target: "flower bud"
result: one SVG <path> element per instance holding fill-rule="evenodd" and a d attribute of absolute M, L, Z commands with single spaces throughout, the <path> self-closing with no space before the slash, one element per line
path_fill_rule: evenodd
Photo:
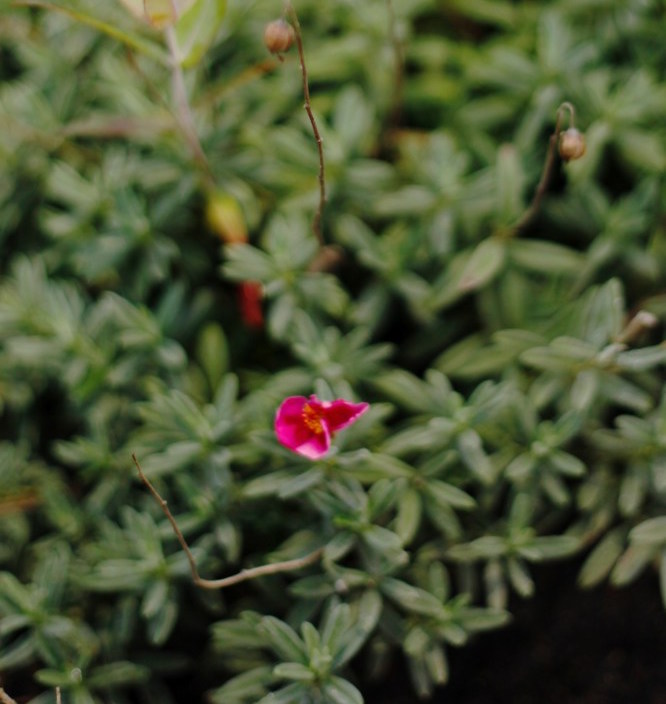
<path fill-rule="evenodd" d="M 238 202 L 231 196 L 225 193 L 216 192 L 209 194 L 206 206 L 206 219 L 208 227 L 225 243 L 232 244 L 246 242 L 248 238 L 245 220 Z"/>
<path fill-rule="evenodd" d="M 586 150 L 585 140 L 583 134 L 575 128 L 571 127 L 560 134 L 558 147 L 560 157 L 565 161 L 575 160 L 583 156 Z"/>
<path fill-rule="evenodd" d="M 292 26 L 284 19 L 279 19 L 271 22 L 267 25 L 264 31 L 264 44 L 271 53 L 278 54 L 288 51 L 293 44 L 295 37 L 295 32 Z"/>

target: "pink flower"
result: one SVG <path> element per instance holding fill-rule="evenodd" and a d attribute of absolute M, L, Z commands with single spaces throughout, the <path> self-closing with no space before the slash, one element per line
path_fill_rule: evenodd
<path fill-rule="evenodd" d="M 275 420 L 275 429 L 278 441 L 292 451 L 314 460 L 323 457 L 330 449 L 331 439 L 335 433 L 356 421 L 369 407 L 368 403 L 354 403 L 341 399 L 330 402 L 319 400 L 314 394 L 308 398 L 301 396 L 287 397 L 277 410 Z"/>

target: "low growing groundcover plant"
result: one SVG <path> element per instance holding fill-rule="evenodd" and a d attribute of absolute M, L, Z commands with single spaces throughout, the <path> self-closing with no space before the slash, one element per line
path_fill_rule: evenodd
<path fill-rule="evenodd" d="M 0 15 L 0 689 L 7 702 L 173 702 L 185 681 L 193 699 L 222 704 L 356 704 L 397 666 L 404 666 L 416 696 L 427 698 L 449 679 L 450 652 L 510 622 L 510 605 L 535 594 L 534 565 L 577 557 L 579 586 L 628 585 L 641 576 L 655 580 L 666 604 L 666 342 L 666 233 L 663 207 L 666 165 L 666 20 L 659 0 L 458 1 L 224 0 L 3 0 Z"/>

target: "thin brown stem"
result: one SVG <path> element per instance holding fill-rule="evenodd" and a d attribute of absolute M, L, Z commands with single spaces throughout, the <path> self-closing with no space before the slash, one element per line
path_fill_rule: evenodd
<path fill-rule="evenodd" d="M 559 107 L 557 111 L 555 128 L 549 139 L 549 144 L 545 162 L 540 179 L 531 203 L 513 227 L 514 232 L 524 230 L 532 221 L 538 212 L 546 193 L 553 174 L 553 169 L 556 159 L 559 138 L 561 129 L 562 113 L 563 110 L 568 110 L 570 127 L 574 127 L 575 113 L 573 105 L 569 102 L 564 102 Z"/>
<path fill-rule="evenodd" d="M 8 695 L 2 687 L 0 687 L 0 703 L 3 704 L 17 704 L 17 703 L 13 698 Z"/>
<path fill-rule="evenodd" d="M 629 344 L 633 342 L 646 331 L 655 327 L 659 321 L 657 317 L 651 312 L 643 310 L 639 310 L 636 314 L 632 316 L 623 330 L 617 335 L 615 342 L 622 344 Z"/>
<path fill-rule="evenodd" d="M 319 160 L 319 203 L 314 215 L 312 225 L 312 230 L 319 243 L 323 248 L 324 242 L 321 225 L 326 197 L 325 174 L 325 166 L 323 148 L 323 141 L 316 122 L 311 106 L 308 77 L 304 54 L 301 29 L 297 14 L 291 2 L 287 1 L 285 5 L 285 11 L 294 29 L 302 76 L 304 100 L 304 108 L 308 116 L 317 145 Z"/>
<path fill-rule="evenodd" d="M 144 473 L 134 453 L 132 457 L 141 480 L 158 504 L 169 521 L 181 547 L 187 556 L 193 581 L 199 587 L 212 590 L 225 588 L 238 583 L 263 576 L 299 570 L 318 561 L 323 553 L 323 548 L 319 548 L 302 557 L 245 569 L 233 575 L 221 579 L 213 580 L 202 578 L 199 574 L 195 559 L 177 523 L 168 506 L 167 502 L 158 492 Z"/>

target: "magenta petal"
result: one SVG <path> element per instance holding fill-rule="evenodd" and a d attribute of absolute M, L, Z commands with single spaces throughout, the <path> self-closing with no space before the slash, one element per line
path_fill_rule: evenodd
<path fill-rule="evenodd" d="M 330 432 L 333 433 L 348 426 L 354 422 L 369 408 L 369 404 L 364 402 L 360 403 L 354 403 L 341 399 L 335 401 L 322 403 L 323 418 Z"/>
<path fill-rule="evenodd" d="M 275 418 L 275 430 L 278 441 L 288 449 L 313 460 L 321 458 L 329 452 L 332 435 L 337 431 L 350 425 L 370 407 L 367 403 L 354 403 L 341 399 L 330 402 L 323 402 L 313 395 L 309 399 L 302 396 L 287 397 L 277 410 Z"/>
<path fill-rule="evenodd" d="M 293 449 L 308 439 L 311 434 L 311 432 L 303 422 L 303 408 L 308 401 L 305 397 L 296 396 L 286 398 L 277 410 L 275 418 L 275 431 L 279 442 L 288 448 Z"/>
<path fill-rule="evenodd" d="M 324 432 L 319 434 L 312 433 L 309 438 L 297 446 L 290 448 L 295 452 L 313 460 L 319 459 L 325 456 L 328 452 L 330 448 L 330 435 L 324 427 Z"/>
<path fill-rule="evenodd" d="M 321 425 L 321 432 L 316 432 L 305 422 L 304 411 L 306 404 L 318 411 L 321 403 L 315 398 L 308 399 L 300 396 L 286 398 L 276 412 L 275 423 L 275 430 L 278 441 L 290 450 L 311 459 L 317 459 L 325 455 L 330 448 L 330 434 L 324 422 Z"/>

